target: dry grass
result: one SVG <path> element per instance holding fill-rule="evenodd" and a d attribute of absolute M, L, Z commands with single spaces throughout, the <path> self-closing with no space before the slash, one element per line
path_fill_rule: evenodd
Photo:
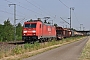
<path fill-rule="evenodd" d="M 13 50 L 13 51 L 10 51 L 12 52 L 10 55 L 8 54 L 9 56 L 6 57 L 4 54 L 1 54 L 2 55 L 2 58 L 3 60 L 19 60 L 23 58 L 26 58 L 36 54 L 35 55 L 54 48 L 56 48 L 56 47 L 62 46 L 62 45 L 68 44 L 75 41 L 82 40 L 80 38 L 82 38 L 82 37 L 78 37 L 78 38 L 68 38 L 60 41 L 52 41 L 52 42 L 48 42 L 44 44 L 38 44 L 38 43 L 36 43 L 34 45 L 32 44 L 31 46 L 30 44 L 25 44 L 25 46 L 24 47 L 19 47 L 17 46 L 18 47 Z M 14 53 L 12 54 L 12 53 Z M 7 54 L 6 55 L 7 55 Z M 13 56 L 12 56 L 13 55 Z"/>
<path fill-rule="evenodd" d="M 85 47 L 82 52 L 80 59 L 81 60 L 90 60 L 90 37 Z"/>

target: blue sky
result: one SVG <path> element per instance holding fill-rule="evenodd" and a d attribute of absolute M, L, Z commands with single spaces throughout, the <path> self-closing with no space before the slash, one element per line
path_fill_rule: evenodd
<path fill-rule="evenodd" d="M 60 0 L 65 4 L 63 4 L 58 0 L 1 0 L 0 3 L 0 24 L 4 24 L 2 23 L 9 18 L 12 24 L 14 23 L 13 14 L 14 16 L 13 12 L 14 14 L 14 7 L 12 6 L 9 7 L 8 3 L 9 4 L 16 4 L 16 19 L 18 19 L 16 23 L 17 23 L 21 22 L 23 25 L 23 22 L 28 20 L 31 19 L 35 19 L 40 18 L 49 17 L 51 18 L 47 21 L 53 20 L 53 23 L 57 23 L 59 26 L 66 27 L 66 26 L 69 27 L 69 25 L 59 18 L 61 17 L 68 22 L 71 20 L 68 19 L 66 19 L 70 17 L 70 9 L 69 9 L 70 7 L 74 7 L 74 10 L 72 10 L 72 27 L 75 29 L 80 30 L 80 24 L 82 24 L 84 25 L 81 25 L 81 29 L 82 31 L 84 26 L 84 30 L 90 30 L 90 26 L 89 28 L 90 22 L 90 6 L 89 8 L 90 4 L 90 0 Z M 68 6 L 68 9 L 67 7 L 65 6 Z M 43 18 L 42 21 L 44 20 Z"/>

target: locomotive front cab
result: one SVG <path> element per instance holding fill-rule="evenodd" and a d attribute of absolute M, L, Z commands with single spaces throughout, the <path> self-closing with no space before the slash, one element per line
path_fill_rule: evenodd
<path fill-rule="evenodd" d="M 23 27 L 22 36 L 22 40 L 27 42 L 27 41 L 31 42 L 32 41 L 36 41 L 41 38 L 42 38 L 42 22 L 38 20 L 34 20 L 30 22 L 25 22 Z"/>
<path fill-rule="evenodd" d="M 36 33 L 36 29 L 37 23 L 25 22 L 23 27 L 22 36 L 22 40 L 27 41 L 32 41 L 37 39 Z"/>

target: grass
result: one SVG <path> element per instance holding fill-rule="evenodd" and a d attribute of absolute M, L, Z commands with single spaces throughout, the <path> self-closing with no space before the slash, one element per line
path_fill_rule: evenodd
<path fill-rule="evenodd" d="M 90 39 L 89 39 L 86 45 L 81 54 L 80 60 L 90 60 Z"/>
<path fill-rule="evenodd" d="M 35 44 L 31 44 L 27 43 L 23 45 L 25 46 L 21 46 L 17 45 L 15 49 L 14 47 L 14 49 L 9 51 L 4 51 L 6 52 L 2 51 L 0 53 L 0 58 L 2 58 L 12 56 L 19 56 L 21 57 L 16 59 L 19 59 L 29 57 L 33 55 L 35 55 L 42 52 L 49 50 L 53 48 L 59 47 L 59 46 L 70 43 L 76 41 L 81 40 L 79 39 L 83 37 L 78 36 L 80 37 L 72 37 L 61 40 L 57 41 L 54 40 L 50 42 L 41 43 L 41 44 L 37 42 L 33 43 Z M 15 57 L 11 58 L 12 57 L 8 58 L 6 58 L 10 60 L 15 59 Z M 30 53 L 29 55 L 27 54 Z M 2 50 L 2 49 L 1 48 L 1 50 Z"/>

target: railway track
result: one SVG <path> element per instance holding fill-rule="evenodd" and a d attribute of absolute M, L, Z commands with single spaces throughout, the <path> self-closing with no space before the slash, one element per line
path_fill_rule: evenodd
<path fill-rule="evenodd" d="M 9 51 L 17 47 L 18 46 L 22 46 L 23 47 L 26 43 L 23 41 L 12 41 L 8 42 L 0 42 L 0 51 Z M 46 44 L 48 42 L 43 42 L 45 43 L 39 43 L 42 44 Z"/>
<path fill-rule="evenodd" d="M 22 41 L 18 41 L 16 42 L 0 42 L 0 51 L 9 51 L 15 48 L 17 45 L 22 46 L 26 43 Z"/>

